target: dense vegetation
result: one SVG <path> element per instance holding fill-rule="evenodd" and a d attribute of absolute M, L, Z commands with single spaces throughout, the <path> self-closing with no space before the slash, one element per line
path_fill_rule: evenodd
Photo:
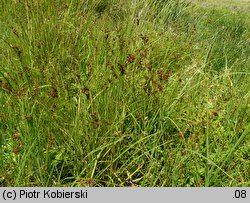
<path fill-rule="evenodd" d="M 250 138 L 250 70 L 250 39 L 248 13 L 200 8 L 185 1 L 173 0 L 55 0 L 1 0 L 0 11 L 0 186 L 250 186 Z"/>

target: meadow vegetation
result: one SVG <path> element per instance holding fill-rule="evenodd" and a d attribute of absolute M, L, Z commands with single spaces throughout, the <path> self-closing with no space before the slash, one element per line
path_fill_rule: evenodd
<path fill-rule="evenodd" d="M 190 0 L 190 2 L 195 3 L 200 6 L 210 7 L 216 7 L 222 9 L 227 9 L 239 11 L 250 12 L 250 1 L 248 0 L 219 0 L 221 1 L 215 0 Z"/>
<path fill-rule="evenodd" d="M 250 186 L 250 70 L 250 35 L 249 31 L 250 23 L 246 13 L 200 7 L 186 1 L 175 0 L 58 0 L 1 0 L 0 9 L 0 186 L 203 186 Z"/>

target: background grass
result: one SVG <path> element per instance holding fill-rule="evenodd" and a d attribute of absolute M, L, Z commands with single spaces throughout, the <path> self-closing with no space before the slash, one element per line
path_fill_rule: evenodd
<path fill-rule="evenodd" d="M 202 6 L 209 7 L 218 7 L 224 9 L 224 8 L 237 11 L 244 11 L 249 12 L 250 10 L 250 4 L 249 0 L 222 0 L 218 1 L 214 0 L 189 0 L 192 2 Z"/>
<path fill-rule="evenodd" d="M 249 21 L 245 14 L 230 11 L 199 8 L 185 1 L 123 0 L 86 0 L 82 1 L 60 0 L 55 1 L 43 0 L 19 1 L 2 0 L 0 8 L 0 163 L 0 186 L 249 186 L 250 123 L 250 86 L 249 67 L 250 46 Z"/>

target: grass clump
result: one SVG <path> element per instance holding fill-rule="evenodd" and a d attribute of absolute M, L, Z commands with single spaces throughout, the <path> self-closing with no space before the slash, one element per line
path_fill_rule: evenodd
<path fill-rule="evenodd" d="M 0 185 L 5 186 L 249 186 L 249 107 L 250 101 L 249 52 L 249 23 L 238 14 L 231 15 L 230 11 L 203 10 L 183 1 L 155 1 L 151 0 L 137 1 L 113 0 L 89 1 L 6 1 L 0 6 L 0 134 Z"/>

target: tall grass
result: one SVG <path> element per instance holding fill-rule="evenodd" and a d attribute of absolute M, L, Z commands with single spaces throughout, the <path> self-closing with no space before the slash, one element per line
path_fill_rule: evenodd
<path fill-rule="evenodd" d="M 5 186 L 249 186 L 249 107 L 250 101 L 249 52 L 249 23 L 239 15 L 224 11 L 201 10 L 183 1 L 124 0 L 74 1 L 66 0 L 50 1 L 46 0 L 18 1 L 2 0 L 0 11 L 0 139 L 0 185 Z"/>

